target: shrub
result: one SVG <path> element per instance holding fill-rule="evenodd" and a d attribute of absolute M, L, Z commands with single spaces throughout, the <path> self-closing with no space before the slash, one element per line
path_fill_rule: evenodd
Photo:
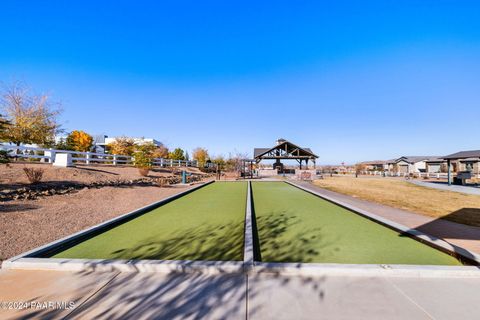
<path fill-rule="evenodd" d="M 177 148 L 173 150 L 175 151 L 169 153 L 168 157 L 169 159 L 178 160 L 185 160 L 184 152 L 181 148 Z"/>
<path fill-rule="evenodd" d="M 150 170 L 148 167 L 144 167 L 142 168 L 138 168 L 138 170 L 140 174 L 141 175 L 145 177 L 147 177 Z"/>
<path fill-rule="evenodd" d="M 10 157 L 8 156 L 8 152 L 5 150 L 0 150 L 0 164 L 8 164 L 10 161 Z"/>
<path fill-rule="evenodd" d="M 74 149 L 72 145 L 68 144 L 66 139 L 64 138 L 60 138 L 59 141 L 52 146 L 54 149 L 61 150 L 71 150 L 73 151 Z"/>
<path fill-rule="evenodd" d="M 44 169 L 40 168 L 31 168 L 25 167 L 23 169 L 30 183 L 33 184 L 39 183 L 42 179 L 44 171 Z"/>
<path fill-rule="evenodd" d="M 145 143 L 147 144 L 137 145 L 134 153 L 133 154 L 134 160 L 133 158 L 133 163 L 135 167 L 139 168 L 139 173 L 143 176 L 147 176 L 149 171 L 152 166 L 154 156 L 154 152 L 156 148 L 152 143 Z"/>

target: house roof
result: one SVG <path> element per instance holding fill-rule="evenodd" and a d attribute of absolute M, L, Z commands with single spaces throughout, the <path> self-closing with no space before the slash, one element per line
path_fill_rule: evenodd
<path fill-rule="evenodd" d="M 413 163 L 417 163 L 417 162 L 441 158 L 437 156 L 403 156 L 395 160 L 395 162 L 405 161 L 405 162 L 413 164 Z"/>
<path fill-rule="evenodd" d="M 295 159 L 296 157 L 300 157 L 319 158 L 310 148 L 300 147 L 284 139 L 277 139 L 277 145 L 271 148 L 254 148 L 254 159 L 261 159 L 268 153 L 275 150 L 286 150 L 291 155 L 280 157 L 281 158 L 287 159 L 290 158 Z M 297 155 L 294 155 L 293 152 L 297 152 Z M 267 158 L 269 157 L 264 157 Z"/>
<path fill-rule="evenodd" d="M 387 163 L 387 161 L 383 160 L 374 160 L 372 161 L 368 161 L 360 162 L 360 164 L 367 165 L 382 165 Z"/>
<path fill-rule="evenodd" d="M 465 158 L 460 160 L 460 162 L 468 162 L 473 161 L 473 162 L 477 161 L 475 162 L 480 162 L 480 158 L 476 157 L 478 158 Z"/>
<path fill-rule="evenodd" d="M 451 159 L 449 160 L 456 159 L 477 158 L 480 158 L 480 150 L 470 150 L 468 151 L 462 151 L 445 156 L 442 157 L 442 159 Z"/>
<path fill-rule="evenodd" d="M 443 162 L 446 160 L 440 157 L 435 157 L 437 158 L 431 158 L 425 161 L 428 162 L 433 162 L 431 163 L 439 162 Z"/>
<path fill-rule="evenodd" d="M 271 149 L 269 148 L 254 148 L 254 158 L 255 158 L 260 155 L 265 153 L 269 150 Z"/>

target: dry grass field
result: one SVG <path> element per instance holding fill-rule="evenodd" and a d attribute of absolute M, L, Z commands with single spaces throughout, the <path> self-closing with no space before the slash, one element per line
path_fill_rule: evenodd
<path fill-rule="evenodd" d="M 410 211 L 429 216 L 441 218 L 456 222 L 480 227 L 480 196 L 464 194 L 460 193 L 433 189 L 414 185 L 404 181 L 400 180 L 384 178 L 365 178 L 343 177 L 328 177 L 321 180 L 316 180 L 314 183 L 319 186 L 326 189 L 344 194 L 350 195 L 361 199 L 378 203 L 393 207 Z"/>

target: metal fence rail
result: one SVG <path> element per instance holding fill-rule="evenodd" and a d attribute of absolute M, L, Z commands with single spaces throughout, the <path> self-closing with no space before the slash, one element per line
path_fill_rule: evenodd
<path fill-rule="evenodd" d="M 78 162 L 88 164 L 100 163 L 116 165 L 133 165 L 134 158 L 132 156 L 112 154 L 103 153 L 85 152 L 66 150 L 60 150 L 49 148 L 43 148 L 23 146 L 5 145 L 0 145 L 0 150 L 6 150 L 10 156 L 18 158 L 29 159 L 38 159 L 42 162 L 53 163 L 55 162 L 56 155 L 60 153 L 65 154 L 72 154 L 72 162 Z M 153 166 L 166 167 L 182 166 L 191 167 L 198 167 L 198 164 L 196 160 L 178 160 L 159 158 L 154 158 L 152 162 Z"/>

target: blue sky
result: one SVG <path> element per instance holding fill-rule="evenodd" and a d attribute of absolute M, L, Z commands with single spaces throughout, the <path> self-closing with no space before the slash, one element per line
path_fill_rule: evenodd
<path fill-rule="evenodd" d="M 402 155 L 442 155 L 466 149 L 479 149 L 479 135 L 473 129 L 480 116 L 480 3 L 476 1 L 307 1 L 285 2 L 167 1 L 161 2 L 121 1 L 100 3 L 84 1 L 4 1 L 0 13 L 0 82 L 23 80 L 39 92 L 48 92 L 65 106 L 62 121 L 66 130 L 82 129 L 92 134 L 123 135 L 154 137 L 172 147 L 178 146 L 190 150 L 198 146 L 207 147 L 212 154 L 227 154 L 231 151 L 252 152 L 253 147 L 269 147 L 279 136 L 313 149 L 323 164 L 392 158 Z"/>

